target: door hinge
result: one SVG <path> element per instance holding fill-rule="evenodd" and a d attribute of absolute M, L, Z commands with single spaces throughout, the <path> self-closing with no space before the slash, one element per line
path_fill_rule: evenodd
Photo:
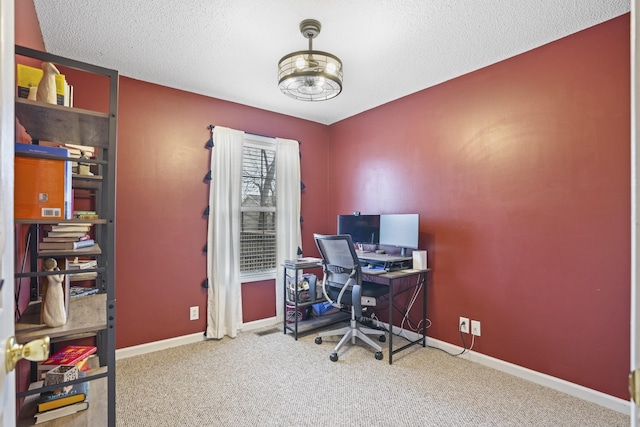
<path fill-rule="evenodd" d="M 640 406 L 640 369 L 636 369 L 630 373 L 629 378 L 629 390 L 631 398 L 636 405 L 636 406 Z"/>

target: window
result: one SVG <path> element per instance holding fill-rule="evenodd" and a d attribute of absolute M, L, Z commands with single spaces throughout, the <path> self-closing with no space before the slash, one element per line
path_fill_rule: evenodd
<path fill-rule="evenodd" d="M 276 214 L 275 173 L 276 149 L 275 140 L 271 138 L 245 134 L 243 155 L 242 180 L 241 228 L 240 243 L 240 270 L 243 277 L 270 274 L 272 277 L 276 267 Z"/>

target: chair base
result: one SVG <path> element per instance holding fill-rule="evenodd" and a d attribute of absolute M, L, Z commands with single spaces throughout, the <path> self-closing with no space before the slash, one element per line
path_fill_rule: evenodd
<path fill-rule="evenodd" d="M 350 319 L 350 325 L 342 328 L 319 333 L 317 337 L 319 338 L 327 336 L 332 336 L 343 335 L 341 339 L 334 349 L 335 354 L 346 343 L 350 340 L 352 344 L 356 344 L 356 338 L 358 338 L 373 348 L 378 352 L 382 352 L 382 347 L 372 340 L 368 335 L 379 336 L 384 336 L 386 331 L 377 330 L 364 327 L 360 327 L 355 319 Z"/>

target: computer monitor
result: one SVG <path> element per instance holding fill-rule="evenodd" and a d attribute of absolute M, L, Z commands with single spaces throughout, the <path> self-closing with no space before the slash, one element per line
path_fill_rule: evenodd
<path fill-rule="evenodd" d="M 338 215 L 337 222 L 337 234 L 350 234 L 353 243 L 368 244 L 378 244 L 379 240 L 380 224 L 380 215 Z"/>
<path fill-rule="evenodd" d="M 385 214 L 380 216 L 380 232 L 379 245 L 401 247 L 401 256 L 406 256 L 406 248 L 414 249 L 418 249 L 419 227 L 419 214 Z"/>

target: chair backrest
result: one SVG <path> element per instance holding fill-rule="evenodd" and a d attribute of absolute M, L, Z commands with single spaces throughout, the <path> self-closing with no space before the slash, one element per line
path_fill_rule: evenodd
<path fill-rule="evenodd" d="M 354 285 L 361 285 L 362 273 L 360 263 L 354 248 L 350 235 L 326 235 L 314 234 L 314 238 L 319 251 L 323 260 L 325 277 L 329 286 L 336 287 L 343 287 L 347 282 L 351 276 L 354 281 Z"/>

